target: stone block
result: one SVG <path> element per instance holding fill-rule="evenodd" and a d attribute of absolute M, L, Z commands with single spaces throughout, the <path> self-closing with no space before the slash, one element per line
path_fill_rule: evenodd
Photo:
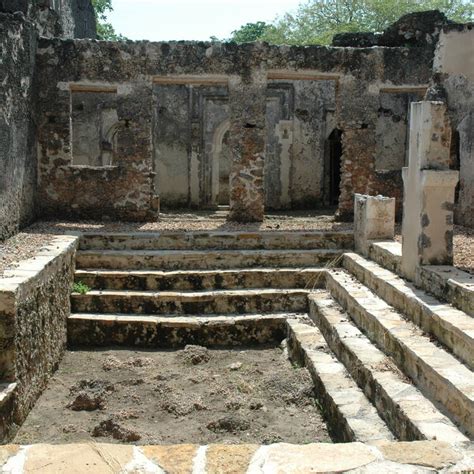
<path fill-rule="evenodd" d="M 375 240 L 393 239 L 395 232 L 395 198 L 390 198 L 382 196 L 371 196 L 359 194 L 355 194 L 354 225 L 354 237 L 356 250 L 367 257 L 369 251 L 370 241 Z"/>

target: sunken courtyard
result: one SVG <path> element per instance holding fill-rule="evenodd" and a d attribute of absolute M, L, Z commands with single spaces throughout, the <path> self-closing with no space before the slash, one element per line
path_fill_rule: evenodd
<path fill-rule="evenodd" d="M 381 33 L 337 33 L 331 46 L 276 46 L 265 43 L 97 41 L 94 11 L 90 0 L 0 0 L 0 473 L 300 474 L 318 472 L 385 473 L 474 472 L 474 24 L 453 23 L 437 10 L 407 14 Z"/>

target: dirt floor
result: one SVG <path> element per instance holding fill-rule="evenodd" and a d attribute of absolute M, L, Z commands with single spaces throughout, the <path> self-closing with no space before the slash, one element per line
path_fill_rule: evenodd
<path fill-rule="evenodd" d="M 198 346 L 187 346 L 183 351 L 138 351 L 113 349 L 101 351 L 73 351 L 67 352 L 58 370 L 17 435 L 14 442 L 20 444 L 41 443 L 68 443 L 82 441 L 111 442 L 132 442 L 137 444 L 212 443 L 250 443 L 265 444 L 284 441 L 290 443 L 331 442 L 314 396 L 311 378 L 306 369 L 292 366 L 281 348 L 211 350 Z"/>

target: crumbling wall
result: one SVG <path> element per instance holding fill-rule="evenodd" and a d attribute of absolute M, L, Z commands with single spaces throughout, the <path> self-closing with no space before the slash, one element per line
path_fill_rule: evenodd
<path fill-rule="evenodd" d="M 441 33 L 435 53 L 433 68 L 434 76 L 433 81 L 435 85 L 441 86 L 446 96 L 451 127 L 458 134 L 455 141 L 454 158 L 452 166 L 460 171 L 460 180 L 455 209 L 455 218 L 458 223 L 474 227 L 474 71 L 474 56 L 473 52 L 474 36 L 474 25 L 456 25 L 446 26 Z"/>
<path fill-rule="evenodd" d="M 3 403 L 0 415 L 0 441 L 10 438 L 25 419 L 38 397 L 46 387 L 49 378 L 56 369 L 66 348 L 67 334 L 67 318 L 70 313 L 70 293 L 73 280 L 75 255 L 78 238 L 73 236 L 58 236 L 34 258 L 21 262 L 18 268 L 6 271 L 5 278 L 0 279 L 0 342 L 2 349 L 0 356 L 0 383 L 5 384 L 15 384 L 13 391 L 8 395 L 7 404 Z"/>
<path fill-rule="evenodd" d="M 90 0 L 0 0 L 0 12 L 10 13 L 21 12 L 26 16 L 35 24 L 38 31 L 41 36 L 52 37 L 77 38 L 96 38 L 96 29 L 95 14 Z"/>
<path fill-rule="evenodd" d="M 0 178 L 0 241 L 17 232 L 19 227 L 31 221 L 35 214 L 34 205 L 36 186 L 36 154 L 33 116 L 35 107 L 34 100 L 34 77 L 36 46 L 36 35 L 34 26 L 20 15 L 0 14 Z"/>
<path fill-rule="evenodd" d="M 120 43 L 48 40 L 43 39 L 38 56 L 40 85 L 40 205 L 44 215 L 53 216 L 58 214 L 94 217 L 150 218 L 155 195 L 160 195 L 172 205 L 206 206 L 217 196 L 212 191 L 212 163 L 216 149 L 219 154 L 229 118 L 238 111 L 239 97 L 228 100 L 228 87 L 236 77 L 246 77 L 258 68 L 263 79 L 267 105 L 263 123 L 266 161 L 264 169 L 267 207 L 318 207 L 327 204 L 325 142 L 335 128 L 342 130 L 343 144 L 341 194 L 339 208 L 342 216 L 352 215 L 353 192 L 370 193 L 375 191 L 400 198 L 401 171 L 393 165 L 377 170 L 377 125 L 380 118 L 380 95 L 385 92 L 407 94 L 425 90 L 430 79 L 432 54 L 423 48 L 372 48 L 280 47 L 263 44 L 167 43 Z M 101 87 L 116 88 L 119 106 L 118 120 L 135 130 L 128 138 L 136 143 L 123 142 L 118 147 L 121 157 L 113 169 L 74 166 L 74 152 L 71 148 L 70 114 L 71 98 L 75 90 L 101 91 Z M 248 128 L 261 122 L 248 116 Z M 231 132 L 227 146 L 233 147 Z M 400 167 L 405 159 L 397 157 Z M 93 184 L 99 179 L 99 189 Z"/>

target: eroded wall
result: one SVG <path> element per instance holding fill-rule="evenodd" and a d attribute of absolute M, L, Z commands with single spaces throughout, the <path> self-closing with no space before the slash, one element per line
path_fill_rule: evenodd
<path fill-rule="evenodd" d="M 79 38 L 96 38 L 96 29 L 95 14 L 90 0 L 0 0 L 0 12 L 10 13 L 21 12 L 31 20 L 35 25 L 40 35 L 50 37 Z"/>
<path fill-rule="evenodd" d="M 0 384 L 15 384 L 2 405 L 0 416 L 0 441 L 10 438 L 25 419 L 39 396 L 46 387 L 49 378 L 56 370 L 66 348 L 67 336 L 67 318 L 70 313 L 70 294 L 73 280 L 75 256 L 78 238 L 73 236 L 57 236 L 50 244 L 39 251 L 35 258 L 21 262 L 19 267 L 5 272 L 5 277 L 0 280 L 0 342 L 2 349 L 0 356 Z"/>
<path fill-rule="evenodd" d="M 446 95 L 449 115 L 453 131 L 457 133 L 455 155 L 452 167 L 460 170 L 460 180 L 455 207 L 455 218 L 458 223 L 474 227 L 474 53 L 474 25 L 461 26 L 455 25 L 443 28 L 435 53 L 433 69 L 434 73 L 434 83 L 442 86 Z"/>
<path fill-rule="evenodd" d="M 241 126 L 250 128 L 261 123 L 265 149 L 264 180 L 266 208 L 293 208 L 325 206 L 328 202 L 328 185 L 327 140 L 334 128 L 341 131 L 343 145 L 341 191 L 339 207 L 342 216 L 351 216 L 353 193 L 381 193 L 399 198 L 401 194 L 401 167 L 404 162 L 404 135 L 395 153 L 389 154 L 389 147 L 376 142 L 380 132 L 380 112 L 387 94 L 402 98 L 390 109 L 405 122 L 404 108 L 410 96 L 424 92 L 431 76 L 431 53 L 423 48 L 390 48 L 280 47 L 262 44 L 170 43 L 119 43 L 49 40 L 40 42 L 38 75 L 41 84 L 39 131 L 40 155 L 40 202 L 43 215 L 64 215 L 140 219 L 153 217 L 157 195 L 165 206 L 210 207 L 219 202 L 218 183 L 226 180 L 228 164 L 217 171 L 215 162 L 237 149 L 228 128 L 239 113 L 239 104 L 245 102 L 244 93 L 230 90 L 238 77 L 244 80 L 257 69 L 264 82 L 265 113 L 263 119 L 250 117 Z M 117 147 L 119 157 L 114 159 L 116 168 L 75 166 L 74 151 L 71 145 L 71 99 L 78 90 L 100 91 L 102 87 L 117 88 L 118 120 L 134 132 Z"/>
<path fill-rule="evenodd" d="M 36 44 L 36 33 L 33 25 L 20 16 L 0 14 L 0 176 L 0 241 L 17 232 L 20 226 L 29 223 L 35 216 L 36 166 L 35 132 L 33 118 L 35 108 L 33 83 L 35 66 Z"/>

